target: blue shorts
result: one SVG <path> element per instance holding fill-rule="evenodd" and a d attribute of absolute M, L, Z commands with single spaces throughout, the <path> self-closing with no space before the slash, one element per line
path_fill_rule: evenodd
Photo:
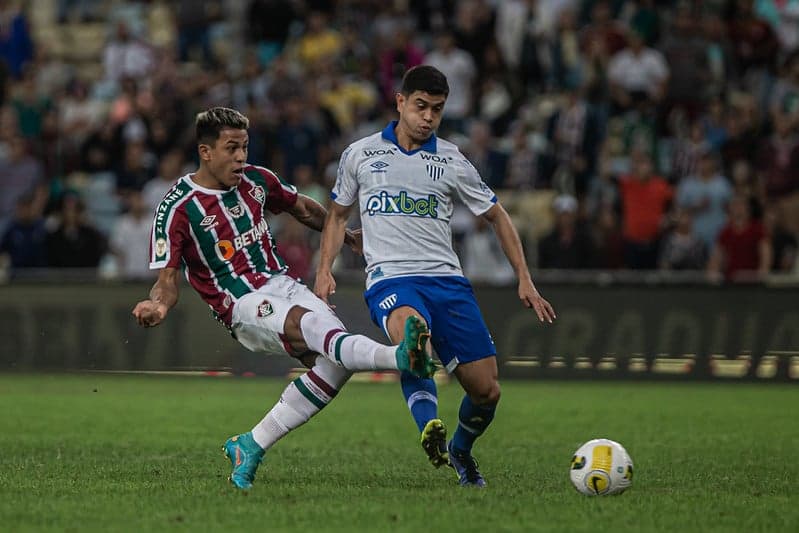
<path fill-rule="evenodd" d="M 387 321 L 392 310 L 402 306 L 409 306 L 415 309 L 423 316 L 430 328 L 433 347 L 448 372 L 452 372 L 459 363 L 467 363 L 496 355 L 496 348 L 481 314 L 469 281 L 461 276 L 404 276 L 380 281 L 369 288 L 364 295 L 373 321 L 388 335 Z"/>

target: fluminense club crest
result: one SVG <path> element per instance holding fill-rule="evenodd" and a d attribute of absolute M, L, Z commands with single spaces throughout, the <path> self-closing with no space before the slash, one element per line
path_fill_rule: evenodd
<path fill-rule="evenodd" d="M 264 300 L 261 304 L 258 305 L 257 310 L 257 316 L 260 318 L 264 318 L 270 315 L 274 312 L 272 304 L 268 300 Z"/>
<path fill-rule="evenodd" d="M 260 185 L 255 185 L 249 192 L 250 196 L 260 203 L 260 204 L 264 204 L 265 199 L 266 195 L 264 189 Z"/>

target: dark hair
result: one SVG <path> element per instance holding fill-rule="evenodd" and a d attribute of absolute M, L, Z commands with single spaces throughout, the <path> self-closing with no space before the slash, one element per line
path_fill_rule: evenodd
<path fill-rule="evenodd" d="M 434 67 L 429 65 L 419 65 L 408 70 L 403 77 L 401 91 L 403 95 L 407 96 L 416 91 L 421 91 L 433 95 L 442 95 L 447 96 L 449 92 L 449 87 L 446 77 L 441 71 Z"/>
<path fill-rule="evenodd" d="M 195 125 L 196 137 L 198 144 L 213 144 L 219 137 L 221 130 L 226 128 L 235 129 L 248 129 L 249 125 L 249 119 L 239 112 L 233 109 L 222 107 L 215 107 L 199 113 L 196 118 Z"/>

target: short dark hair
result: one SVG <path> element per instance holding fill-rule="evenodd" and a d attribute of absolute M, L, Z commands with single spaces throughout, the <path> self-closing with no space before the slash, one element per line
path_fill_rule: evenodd
<path fill-rule="evenodd" d="M 249 125 L 249 119 L 238 111 L 233 109 L 222 107 L 214 107 L 197 114 L 195 124 L 196 139 L 198 144 L 214 144 L 219 137 L 221 130 L 226 128 L 235 129 L 248 129 Z"/>
<path fill-rule="evenodd" d="M 403 95 L 408 96 L 416 91 L 421 91 L 433 95 L 442 95 L 447 96 L 449 92 L 449 87 L 446 77 L 441 71 L 434 67 L 429 65 L 419 65 L 408 70 L 403 77 L 401 91 Z"/>

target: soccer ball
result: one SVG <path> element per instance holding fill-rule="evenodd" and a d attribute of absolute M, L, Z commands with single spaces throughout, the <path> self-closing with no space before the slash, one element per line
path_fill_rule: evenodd
<path fill-rule="evenodd" d="M 622 445 L 614 441 L 606 439 L 593 439 L 580 446 L 572 457 L 570 473 L 571 482 L 578 491 L 586 495 L 605 495 L 620 494 L 632 484 L 633 472 L 633 463 L 629 455 Z"/>

